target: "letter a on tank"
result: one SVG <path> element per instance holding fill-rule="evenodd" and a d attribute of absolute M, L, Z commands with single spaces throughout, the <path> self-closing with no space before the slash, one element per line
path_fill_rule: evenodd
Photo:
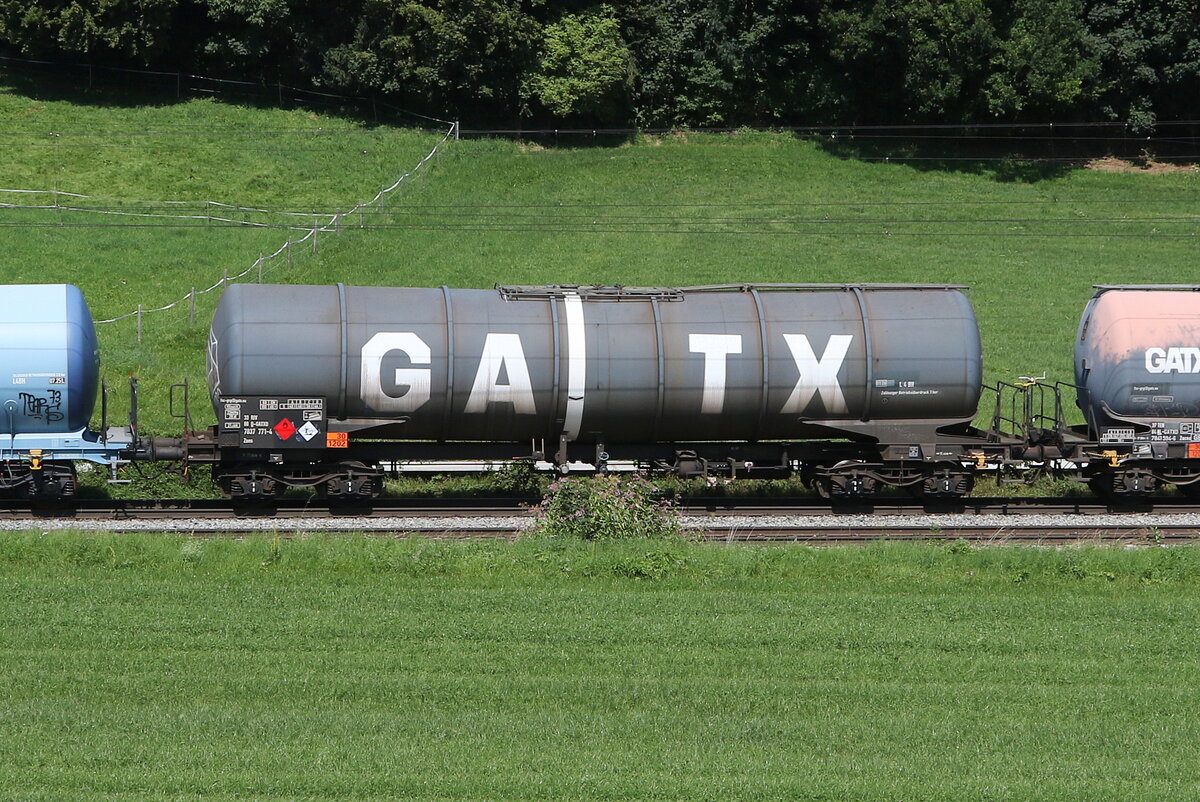
<path fill-rule="evenodd" d="M 483 413 L 492 403 L 511 403 L 515 413 L 534 415 L 536 411 L 533 390 L 527 364 L 519 335 L 515 333 L 487 333 L 477 372 L 470 395 L 464 409 L 464 413 Z M 500 384 L 501 369 L 507 372 L 508 384 Z"/>
<path fill-rule="evenodd" d="M 815 354 L 805 334 L 783 334 L 800 375 L 791 394 L 780 411 L 785 414 L 800 414 L 804 412 L 815 395 L 820 395 L 827 415 L 845 414 L 848 410 L 842 389 L 838 380 L 838 374 L 853 340 L 853 335 L 831 335 L 819 360 Z"/>

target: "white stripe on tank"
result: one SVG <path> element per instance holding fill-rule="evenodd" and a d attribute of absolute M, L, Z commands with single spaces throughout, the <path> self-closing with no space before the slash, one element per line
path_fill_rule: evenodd
<path fill-rule="evenodd" d="M 582 422 L 586 376 L 586 339 L 582 299 L 577 294 L 569 293 L 563 296 L 566 314 L 568 359 L 567 364 L 567 398 L 563 434 L 566 440 L 572 441 L 578 438 Z"/>

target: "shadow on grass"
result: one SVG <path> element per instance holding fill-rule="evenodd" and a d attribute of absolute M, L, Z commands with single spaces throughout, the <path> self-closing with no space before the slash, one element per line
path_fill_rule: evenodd
<path fill-rule="evenodd" d="M 0 86 L 8 87 L 12 92 L 36 101 L 63 102 L 79 106 L 126 109 L 141 108 L 164 108 L 189 102 L 198 98 L 210 98 L 224 104 L 260 110 L 290 110 L 298 108 L 341 118 L 367 128 L 385 124 L 410 127 L 417 123 L 429 123 L 391 105 L 368 98 L 322 97 L 313 92 L 311 97 L 299 97 L 296 90 L 285 87 L 197 78 L 181 73 L 150 74 L 138 71 L 127 72 L 110 68 L 96 68 L 92 72 L 85 66 L 71 65 L 50 67 L 38 72 L 9 69 L 0 63 Z"/>
<path fill-rule="evenodd" d="M 1049 149 L 1042 143 L 1019 139 L 1007 143 L 979 144 L 969 142 L 930 144 L 901 139 L 889 139 L 884 142 L 862 141 L 850 139 L 813 138 L 797 134 L 799 138 L 814 142 L 820 150 L 836 158 L 874 163 L 896 163 L 923 172 L 958 173 L 988 177 L 999 183 L 1016 183 L 1033 184 L 1062 177 L 1084 166 L 1093 156 L 1085 155 L 1067 142 Z M 1065 150 L 1072 155 L 1057 155 Z M 1014 146 L 1020 147 L 1020 151 L 1008 149 Z"/>

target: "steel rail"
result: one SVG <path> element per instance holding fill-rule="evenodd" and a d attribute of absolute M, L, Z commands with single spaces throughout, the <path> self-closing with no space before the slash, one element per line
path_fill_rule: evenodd
<path fill-rule="evenodd" d="M 538 498 L 462 498 L 384 498 L 363 502 L 335 504 L 310 498 L 282 499 L 265 502 L 246 502 L 223 499 L 75 499 L 67 501 L 34 501 L 19 499 L 0 499 L 0 520 L 67 518 L 82 520 L 154 520 L 244 518 L 332 518 L 349 517 L 380 518 L 404 516 L 434 517 L 527 516 Z M 1169 497 L 1121 503 L 1088 497 L 986 497 L 945 500 L 923 500 L 898 497 L 856 502 L 808 497 L 771 498 L 757 497 L 697 497 L 681 499 L 676 506 L 685 515 L 714 517 L 751 516 L 766 519 L 779 516 L 904 515 L 940 515 L 948 520 L 968 519 L 973 515 L 1025 516 L 1050 514 L 1097 517 L 1115 513 L 1150 513 L 1167 515 L 1200 512 L 1200 504 Z"/>
<path fill-rule="evenodd" d="M 1046 526 L 1019 528 L 989 526 L 935 528 L 915 526 L 903 527 L 818 527 L 802 528 L 780 527 L 711 527 L 685 529 L 685 537 L 707 543 L 728 545 L 747 544 L 791 544 L 815 546 L 862 545 L 874 543 L 897 542 L 934 544 L 964 541 L 978 547 L 1017 545 L 1048 547 L 1091 544 L 1153 547 L 1200 543 L 1200 531 L 1195 527 L 1151 526 L 1078 527 Z M 515 527 L 477 528 L 466 526 L 439 528 L 417 525 L 393 526 L 367 523 L 348 530 L 317 529 L 307 531 L 336 536 L 341 534 L 399 538 L 418 537 L 442 540 L 516 540 L 523 532 Z M 151 530 L 159 533 L 206 538 L 238 538 L 267 535 L 288 539 L 304 536 L 306 531 L 286 527 L 259 529 L 240 528 L 235 521 L 231 527 L 212 520 L 173 530 Z M 101 530 L 110 533 L 149 531 L 143 528 L 134 529 L 129 522 L 115 521 Z"/>

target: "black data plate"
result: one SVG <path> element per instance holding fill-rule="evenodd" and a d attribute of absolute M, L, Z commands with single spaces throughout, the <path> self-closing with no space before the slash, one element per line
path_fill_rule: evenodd
<path fill-rule="evenodd" d="M 221 396 L 219 407 L 220 418 L 218 443 L 222 446 L 270 449 L 324 448 L 326 444 L 327 424 L 324 397 L 260 396 Z"/>

